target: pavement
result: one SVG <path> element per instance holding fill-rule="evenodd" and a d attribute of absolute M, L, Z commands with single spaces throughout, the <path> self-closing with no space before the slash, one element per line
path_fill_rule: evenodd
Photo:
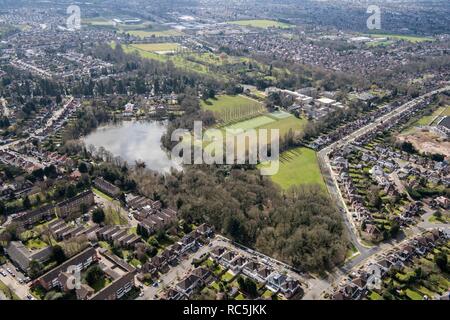
<path fill-rule="evenodd" d="M 1 281 L 6 285 L 22 300 L 27 300 L 27 296 L 30 295 L 29 286 L 29 285 L 24 283 L 22 284 L 19 283 L 18 279 L 24 279 L 26 276 L 16 270 L 14 266 L 9 262 L 8 262 L 1 266 L 0 265 L 0 269 L 4 270 L 6 274 L 6 278 L 0 275 L 0 281 Z M 8 268 L 12 271 L 15 276 L 10 275 L 6 270 Z"/>

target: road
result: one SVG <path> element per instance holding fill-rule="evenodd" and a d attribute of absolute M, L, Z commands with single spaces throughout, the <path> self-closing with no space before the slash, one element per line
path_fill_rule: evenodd
<path fill-rule="evenodd" d="M 377 119 L 373 122 L 351 133 L 342 139 L 333 143 L 319 151 L 317 155 L 323 176 L 329 193 L 333 201 L 342 215 L 344 224 L 346 228 L 350 240 L 359 252 L 357 256 L 350 260 L 333 273 L 328 275 L 328 279 L 316 279 L 311 281 L 311 289 L 305 294 L 304 299 L 319 299 L 324 291 L 330 288 L 332 282 L 341 275 L 346 274 L 355 267 L 363 264 L 370 258 L 381 251 L 388 250 L 398 244 L 395 240 L 372 247 L 368 247 L 363 244 L 359 236 L 358 230 L 351 216 L 351 212 L 347 206 L 340 190 L 337 180 L 330 163 L 329 154 L 334 150 L 341 149 L 358 138 L 372 131 L 376 130 L 378 126 L 412 108 L 425 99 L 437 94 L 450 90 L 450 85 L 446 87 L 432 91 L 408 102 Z M 414 233 L 420 232 L 421 230 L 443 226 L 434 224 L 428 222 L 428 218 L 424 217 L 425 221 L 419 224 L 416 228 L 412 228 Z"/>
<path fill-rule="evenodd" d="M 188 273 L 194 269 L 192 264 L 193 260 L 198 258 L 209 251 L 211 247 L 205 246 L 200 248 L 193 254 L 189 255 L 187 259 L 182 260 L 177 266 L 171 267 L 169 271 L 161 276 L 160 278 L 158 287 L 149 286 L 144 286 L 143 293 L 142 297 L 137 298 L 137 300 L 157 300 L 156 295 L 158 294 L 170 285 L 174 285 L 183 277 Z"/>
<path fill-rule="evenodd" d="M 23 279 L 26 277 L 22 273 L 18 272 L 13 265 L 9 262 L 8 262 L 3 265 L 0 268 L 1 269 L 6 272 L 6 277 L 4 277 L 0 275 L 0 280 L 6 285 L 22 300 L 27 300 L 27 297 L 30 293 L 28 284 L 22 283 L 24 284 L 19 284 L 18 278 Z M 7 268 L 8 268 L 12 271 L 15 276 L 14 277 L 7 272 Z"/>

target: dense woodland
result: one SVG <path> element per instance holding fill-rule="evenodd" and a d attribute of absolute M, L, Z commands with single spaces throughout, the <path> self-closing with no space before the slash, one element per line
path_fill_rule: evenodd
<path fill-rule="evenodd" d="M 308 185 L 291 189 L 285 194 L 267 178 L 262 176 L 253 168 L 233 167 L 189 166 L 182 172 L 177 172 L 164 176 L 139 168 L 132 172 L 131 176 L 142 194 L 159 200 L 166 206 L 174 207 L 179 211 L 182 218 L 189 222 L 208 222 L 214 225 L 218 230 L 236 241 L 292 264 L 299 269 L 310 270 L 326 270 L 344 261 L 348 244 L 339 214 L 326 193 L 317 185 Z"/>

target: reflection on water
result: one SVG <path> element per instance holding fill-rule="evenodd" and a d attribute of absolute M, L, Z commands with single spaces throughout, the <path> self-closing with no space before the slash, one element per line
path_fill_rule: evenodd
<path fill-rule="evenodd" d="M 125 121 L 117 125 L 108 125 L 99 128 L 83 139 L 86 146 L 90 145 L 94 145 L 97 149 L 102 146 L 115 156 L 119 156 L 133 166 L 136 160 L 144 161 L 147 168 L 160 172 L 169 172 L 171 167 L 181 170 L 180 166 L 170 160 L 169 155 L 162 149 L 160 140 L 162 136 L 166 131 L 167 127 L 165 123 L 156 121 L 144 122 Z"/>

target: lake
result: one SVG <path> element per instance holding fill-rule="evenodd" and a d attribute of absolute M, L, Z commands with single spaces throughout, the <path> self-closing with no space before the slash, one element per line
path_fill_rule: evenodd
<path fill-rule="evenodd" d="M 100 127 L 83 139 L 86 146 L 93 145 L 97 148 L 102 147 L 113 154 L 115 156 L 119 156 L 129 164 L 134 165 L 136 160 L 143 161 L 148 169 L 152 169 L 161 173 L 169 172 L 171 168 L 175 168 L 181 171 L 181 167 L 170 159 L 169 154 L 161 147 L 161 137 L 167 131 L 167 126 L 165 122 L 155 121 L 126 121 L 113 125 L 108 125 Z"/>

